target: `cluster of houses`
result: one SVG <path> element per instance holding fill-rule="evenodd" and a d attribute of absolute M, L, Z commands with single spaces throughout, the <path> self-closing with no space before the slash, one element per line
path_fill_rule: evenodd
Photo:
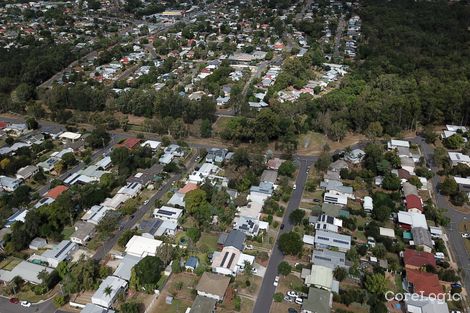
<path fill-rule="evenodd" d="M 347 34 L 348 38 L 345 43 L 345 52 L 344 50 L 345 55 L 349 57 L 354 58 L 356 57 L 357 49 L 357 40 L 360 35 L 361 27 L 361 20 L 359 16 L 355 15 L 350 18 L 348 22 Z"/>
<path fill-rule="evenodd" d="M 342 229 L 343 223 L 342 217 L 349 217 L 348 202 L 357 201 L 352 187 L 343 185 L 340 174 L 341 169 L 360 163 L 366 153 L 358 148 L 345 154 L 343 158 L 332 163 L 319 186 L 324 190 L 321 212 L 317 215 L 309 216 L 309 222 L 313 227 L 315 235 L 304 235 L 303 240 L 304 244 L 313 246 L 310 268 L 303 268 L 301 277 L 309 288 L 308 297 L 302 302 L 302 312 L 308 312 L 325 313 L 330 312 L 332 303 L 332 292 L 339 293 L 339 282 L 334 279 L 334 270 L 338 267 L 348 269 L 351 265 L 346 257 L 346 253 L 351 247 L 351 236 Z M 409 175 L 414 175 L 414 160 L 420 159 L 410 151 L 410 142 L 401 140 L 392 140 L 388 142 L 388 149 L 396 151 L 402 161 L 402 170 L 408 175 L 399 175 L 402 181 L 403 204 L 405 209 L 396 215 L 396 224 L 403 229 L 403 238 L 408 246 L 401 254 L 405 268 L 403 286 L 408 293 L 415 293 L 424 295 L 418 299 L 409 299 L 404 302 L 408 312 L 449 312 L 446 302 L 433 300 L 429 295 L 443 293 L 445 283 L 440 282 L 437 274 L 425 272 L 421 269 L 427 265 L 436 266 L 436 261 L 444 258 L 442 254 L 432 254 L 436 238 L 441 238 L 443 232 L 439 227 L 429 226 L 423 213 L 423 202 L 416 187 L 408 182 Z M 374 211 L 374 205 L 372 197 L 366 195 L 361 201 L 365 213 L 369 214 Z M 371 257 L 364 263 L 377 265 L 388 270 L 388 261 Z M 380 227 L 380 235 L 395 240 L 395 232 L 393 228 Z M 376 238 L 370 237 L 366 241 L 369 247 L 375 247 Z M 423 306 L 428 309 L 422 311 Z"/>

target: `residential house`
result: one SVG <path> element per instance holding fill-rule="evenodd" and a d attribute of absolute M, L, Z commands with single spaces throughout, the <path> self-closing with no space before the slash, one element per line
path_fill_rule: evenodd
<path fill-rule="evenodd" d="M 27 180 L 35 175 L 39 172 L 39 168 L 37 166 L 33 165 L 29 165 L 19 169 L 16 174 L 16 178 L 24 180 Z"/>
<path fill-rule="evenodd" d="M 419 270 L 428 265 L 432 265 L 430 266 L 436 267 L 436 261 L 434 256 L 431 252 L 419 251 L 406 248 L 402 254 L 403 256 L 403 261 L 406 269 Z"/>
<path fill-rule="evenodd" d="M 128 138 L 123 141 L 123 142 L 116 145 L 116 147 L 123 147 L 127 148 L 131 150 L 134 149 L 140 144 L 141 140 L 137 138 Z"/>
<path fill-rule="evenodd" d="M 0 268 L 0 281 L 7 283 L 11 282 L 16 276 L 20 277 L 25 281 L 35 285 L 38 285 L 42 283 L 42 280 L 38 278 L 38 274 L 44 271 L 50 274 L 54 270 L 51 268 L 25 261 L 22 261 L 17 265 L 10 271 L 5 270 Z"/>
<path fill-rule="evenodd" d="M 220 248 L 229 247 L 233 247 L 241 251 L 243 251 L 245 246 L 244 245 L 246 239 L 246 235 L 244 232 L 237 230 L 232 230 L 228 233 L 223 233 L 219 236 L 218 240 L 218 244 Z"/>
<path fill-rule="evenodd" d="M 345 235 L 326 231 L 322 230 L 317 230 L 315 233 L 315 248 L 334 248 L 342 252 L 347 252 L 351 247 L 351 238 L 349 235 Z"/>
<path fill-rule="evenodd" d="M 315 230 L 323 230 L 337 233 L 341 228 L 342 226 L 342 220 L 325 214 L 320 215 L 320 216 L 315 224 Z"/>
<path fill-rule="evenodd" d="M 306 275 L 305 284 L 308 287 L 313 287 L 330 291 L 332 290 L 333 278 L 333 268 L 313 264 L 311 268 L 310 275 Z"/>
<path fill-rule="evenodd" d="M 190 313 L 215 313 L 215 309 L 217 301 L 215 299 L 203 296 L 197 295 L 193 303 L 189 312 Z"/>
<path fill-rule="evenodd" d="M 88 210 L 84 214 L 81 219 L 82 220 L 95 225 L 98 225 L 99 223 L 104 217 L 108 211 L 109 210 L 111 210 L 111 208 L 100 205 L 94 205 Z"/>
<path fill-rule="evenodd" d="M 37 237 L 33 239 L 29 245 L 29 249 L 33 250 L 37 250 L 36 251 L 44 248 L 47 244 L 47 243 L 46 239 L 38 237 Z"/>
<path fill-rule="evenodd" d="M 49 198 L 56 200 L 61 194 L 69 189 L 69 188 L 63 185 L 58 185 L 48 191 L 44 196 L 44 197 Z"/>
<path fill-rule="evenodd" d="M 459 152 L 448 152 L 449 159 L 450 159 L 453 166 L 455 166 L 459 164 L 463 164 L 469 166 L 470 166 L 470 156 L 463 154 Z"/>
<path fill-rule="evenodd" d="M 406 197 L 410 195 L 414 195 L 418 196 L 418 192 L 417 187 L 408 182 L 404 182 L 402 185 L 402 188 L 404 196 Z"/>
<path fill-rule="evenodd" d="M 391 150 L 396 149 L 400 147 L 406 148 L 410 148 L 410 142 L 408 141 L 401 140 L 397 140 L 391 139 L 387 144 L 388 149 Z"/>
<path fill-rule="evenodd" d="M 398 222 L 403 229 L 410 230 L 413 228 L 417 227 L 421 227 L 427 229 L 428 227 L 425 215 L 420 213 L 412 212 L 399 211 L 398 214 Z"/>
<path fill-rule="evenodd" d="M 391 238 L 391 239 L 395 239 L 395 233 L 394 229 L 390 228 L 379 227 L 379 232 L 380 236 Z"/>
<path fill-rule="evenodd" d="M 154 218 L 157 218 L 163 220 L 168 220 L 172 221 L 177 222 L 180 217 L 181 217 L 183 213 L 182 209 L 175 208 L 167 206 L 163 206 L 160 208 L 155 209 L 153 214 Z"/>
<path fill-rule="evenodd" d="M 154 219 L 150 220 L 146 220 L 142 221 L 139 225 L 139 229 L 143 237 L 154 239 L 156 237 L 165 236 L 175 236 L 178 225 L 175 221 L 168 220 Z"/>
<path fill-rule="evenodd" d="M 80 245 L 84 245 L 91 239 L 95 232 L 95 229 L 96 225 L 87 222 L 77 221 L 74 226 L 75 230 L 73 234 L 71 235 L 70 240 Z"/>
<path fill-rule="evenodd" d="M 344 252 L 334 251 L 326 249 L 314 249 L 312 254 L 311 261 L 313 264 L 328 267 L 334 270 L 335 268 L 340 267 L 348 269 L 350 265 L 347 265 L 346 255 Z"/>
<path fill-rule="evenodd" d="M 92 303 L 87 303 L 80 312 L 81 313 L 115 313 L 115 311 L 111 309 L 102 307 L 94 304 Z"/>
<path fill-rule="evenodd" d="M 239 230 L 247 235 L 251 237 L 256 236 L 259 234 L 260 230 L 267 230 L 269 226 L 268 222 L 261 221 L 257 219 L 244 216 L 239 216 L 241 217 L 236 217 L 234 220 L 234 224 L 233 229 L 238 230 Z"/>
<path fill-rule="evenodd" d="M 73 254 L 78 248 L 77 244 L 69 240 L 64 240 L 52 248 L 43 253 L 40 257 L 46 261 L 51 268 L 56 268 L 60 262 L 65 261 L 71 259 Z"/>
<path fill-rule="evenodd" d="M 211 163 L 204 163 L 198 170 L 194 171 L 189 175 L 188 180 L 188 181 L 193 183 L 200 184 L 204 182 L 207 178 L 212 175 L 216 175 L 220 170 L 221 169 L 217 166 Z"/>
<path fill-rule="evenodd" d="M 428 229 L 427 228 L 419 227 L 412 227 L 411 231 L 413 238 L 413 242 L 409 243 L 412 244 L 416 247 L 422 248 L 424 252 L 431 252 L 433 248 L 434 244 L 432 240 L 431 235 Z"/>
<path fill-rule="evenodd" d="M 28 210 L 24 209 L 20 210 L 18 210 L 7 219 L 4 225 L 4 227 L 8 228 L 12 226 L 15 222 L 20 221 L 24 223 L 25 221 L 26 216 L 28 212 Z"/>
<path fill-rule="evenodd" d="M 226 276 L 207 272 L 204 272 L 196 287 L 197 293 L 198 295 L 213 299 L 219 302 L 223 301 L 226 291 L 230 282 L 230 278 Z"/>
<path fill-rule="evenodd" d="M 365 196 L 363 202 L 363 207 L 365 212 L 368 213 L 372 213 L 373 209 L 373 199 L 369 196 Z"/>
<path fill-rule="evenodd" d="M 411 157 L 407 157 L 401 156 L 400 159 L 401 165 L 401 169 L 405 170 L 406 171 L 411 175 L 414 175 L 415 166 L 415 162 Z"/>
<path fill-rule="evenodd" d="M 141 147 L 146 147 L 150 148 L 153 152 L 157 151 L 159 147 L 160 147 L 162 143 L 158 141 L 150 140 L 146 140 L 145 142 L 141 143 Z"/>
<path fill-rule="evenodd" d="M 304 299 L 302 306 L 302 313 L 330 313 L 332 308 L 332 300 L 333 296 L 331 292 L 326 290 L 310 287 L 309 290 L 307 299 Z"/>
<path fill-rule="evenodd" d="M 429 298 L 431 297 L 412 297 L 411 295 L 407 295 L 405 298 L 406 313 L 449 313 L 449 309 L 447 303 L 435 297 Z M 457 312 L 456 310 L 451 312 Z"/>
<path fill-rule="evenodd" d="M 341 206 L 329 203 L 323 203 L 321 207 L 321 212 L 334 217 L 349 217 L 349 212 Z"/>
<path fill-rule="evenodd" d="M 345 154 L 345 160 L 352 163 L 353 164 L 357 164 L 361 162 L 363 162 L 362 161 L 366 154 L 363 150 L 359 149 L 353 149 L 353 150 Z"/>
<path fill-rule="evenodd" d="M 455 182 L 458 184 L 459 190 L 465 193 L 470 196 L 470 178 L 454 177 Z"/>
<path fill-rule="evenodd" d="M 127 281 L 120 278 L 113 276 L 107 276 L 101 283 L 97 291 L 92 295 L 91 299 L 92 303 L 103 307 L 107 308 L 111 307 L 116 299 L 120 293 L 124 293 L 128 286 Z"/>
<path fill-rule="evenodd" d="M 113 276 L 114 276 L 118 277 L 127 281 L 130 281 L 132 270 L 133 267 L 139 263 L 142 258 L 140 257 L 128 254 L 125 254 L 113 274 Z"/>
<path fill-rule="evenodd" d="M 8 192 L 12 192 L 14 191 L 21 185 L 22 181 L 19 179 L 13 178 L 6 176 L 0 175 L 0 188 Z"/>
<path fill-rule="evenodd" d="M 218 164 L 222 163 L 225 159 L 226 155 L 228 152 L 228 150 L 226 149 L 216 148 L 212 148 L 207 151 L 206 159 L 205 157 L 205 159 L 206 163 L 210 163 L 213 164 L 217 163 Z"/>
<path fill-rule="evenodd" d="M 348 198 L 346 195 L 340 194 L 335 194 L 330 192 L 326 192 L 324 195 L 324 202 L 343 206 L 347 205 Z"/>
<path fill-rule="evenodd" d="M 405 283 L 410 293 L 414 293 L 421 294 L 425 296 L 428 296 L 432 294 L 437 295 L 443 293 L 443 289 L 441 285 L 437 274 L 409 269 L 406 272 L 406 278 Z"/>
<path fill-rule="evenodd" d="M 224 275 L 235 276 L 237 272 L 237 263 L 241 253 L 240 250 L 233 247 L 224 247 L 221 252 L 214 252 L 213 258 L 211 266 L 213 272 Z"/>
<path fill-rule="evenodd" d="M 80 133 L 76 133 L 67 131 L 59 135 L 58 138 L 64 142 L 65 143 L 74 142 L 79 139 L 80 139 L 81 135 Z"/>
<path fill-rule="evenodd" d="M 422 200 L 419 196 L 412 194 L 411 194 L 405 197 L 405 199 L 406 209 L 410 212 L 421 213 L 424 211 L 423 206 Z"/>
<path fill-rule="evenodd" d="M 162 241 L 144 237 L 142 236 L 135 235 L 127 242 L 125 251 L 127 254 L 142 258 L 148 255 L 155 256 L 156 250 L 162 243 Z"/>
<path fill-rule="evenodd" d="M 260 182 L 267 183 L 274 185 L 277 182 L 278 172 L 273 170 L 264 170 L 260 178 Z"/>

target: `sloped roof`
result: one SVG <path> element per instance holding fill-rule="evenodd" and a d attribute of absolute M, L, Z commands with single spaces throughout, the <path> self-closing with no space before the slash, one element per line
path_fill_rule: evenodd
<path fill-rule="evenodd" d="M 409 265 L 419 267 L 429 264 L 436 267 L 436 263 L 434 255 L 432 253 L 410 249 L 405 249 L 403 256 L 404 262 L 405 265 Z"/>
<path fill-rule="evenodd" d="M 413 270 L 408 269 L 406 272 L 408 282 L 413 284 L 414 289 L 414 293 L 420 294 L 422 292 L 424 296 L 428 296 L 430 294 L 438 294 L 443 292 L 443 289 L 439 282 L 438 275 L 436 274 Z"/>
<path fill-rule="evenodd" d="M 209 294 L 216 295 L 220 298 L 223 298 L 230 282 L 230 278 L 227 276 L 215 274 L 214 273 L 204 272 L 196 287 L 196 290 Z"/>
<path fill-rule="evenodd" d="M 69 188 L 63 185 L 59 185 L 51 189 L 47 192 L 46 197 L 51 197 L 49 198 L 57 199 L 61 194 L 67 190 Z"/>

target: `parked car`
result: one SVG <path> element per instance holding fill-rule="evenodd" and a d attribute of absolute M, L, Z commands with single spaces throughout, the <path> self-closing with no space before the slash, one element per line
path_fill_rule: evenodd
<path fill-rule="evenodd" d="M 296 184 L 293 185 L 293 190 L 296 190 Z"/>
<path fill-rule="evenodd" d="M 299 297 L 298 296 L 295 300 L 295 303 L 301 305 L 303 304 L 303 299 Z"/>
<path fill-rule="evenodd" d="M 281 231 L 283 228 L 284 230 L 284 226 L 285 226 L 283 222 L 280 226 Z"/>
<path fill-rule="evenodd" d="M 10 297 L 9 302 L 13 304 L 18 304 L 19 303 L 19 299 L 17 298 L 11 298 Z"/>
<path fill-rule="evenodd" d="M 288 311 L 288 313 L 298 313 L 298 311 L 297 310 L 293 308 L 289 308 Z"/>
<path fill-rule="evenodd" d="M 462 285 L 460 283 L 456 282 L 451 284 L 451 288 L 462 288 Z"/>
<path fill-rule="evenodd" d="M 31 305 L 31 303 L 27 301 L 22 301 L 20 302 L 21 306 L 26 307 L 30 307 Z"/>
<path fill-rule="evenodd" d="M 249 244 L 245 246 L 245 249 L 249 250 L 253 250 L 254 249 L 253 245 Z"/>
<path fill-rule="evenodd" d="M 293 302 L 294 302 L 293 298 L 289 297 L 290 296 L 285 296 L 284 299 L 284 301 L 292 303 Z"/>
<path fill-rule="evenodd" d="M 297 292 L 293 291 L 288 291 L 287 294 L 287 296 L 294 298 L 297 298 L 298 296 Z"/>
<path fill-rule="evenodd" d="M 276 276 L 273 284 L 276 288 L 277 287 L 279 283 L 279 276 Z"/>
<path fill-rule="evenodd" d="M 470 234 L 468 233 L 463 233 L 461 234 L 462 238 L 470 238 Z"/>
<path fill-rule="evenodd" d="M 367 245 L 372 248 L 374 248 L 376 244 L 376 242 L 374 238 L 372 237 L 368 237 L 367 240 Z"/>
<path fill-rule="evenodd" d="M 252 268 L 252 270 L 251 270 L 253 274 L 257 274 L 257 269 L 256 268 Z"/>

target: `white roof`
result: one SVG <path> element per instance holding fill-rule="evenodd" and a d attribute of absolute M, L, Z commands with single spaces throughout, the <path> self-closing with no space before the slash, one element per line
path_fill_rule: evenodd
<path fill-rule="evenodd" d="M 379 229 L 381 237 L 382 236 L 388 237 L 392 238 L 395 238 L 395 233 L 394 229 L 381 227 Z"/>
<path fill-rule="evenodd" d="M 65 132 L 61 134 L 60 133 L 59 138 L 63 139 L 76 140 L 80 138 L 81 136 L 81 134 L 72 132 Z"/>
<path fill-rule="evenodd" d="M 315 237 L 310 235 L 304 235 L 303 237 L 303 241 L 305 244 L 314 245 Z"/>
<path fill-rule="evenodd" d="M 91 299 L 93 304 L 96 304 L 105 307 L 110 307 L 114 301 L 117 294 L 123 289 L 127 287 L 127 282 L 120 278 L 113 276 L 107 276 L 101 283 L 97 291 L 93 295 Z M 109 286 L 111 289 L 111 293 L 107 294 L 105 291 Z"/>
<path fill-rule="evenodd" d="M 461 132 L 466 132 L 467 130 L 468 129 L 464 126 L 454 125 L 446 125 L 446 129 L 449 131 L 453 131 L 455 132 L 460 129 L 461 130 L 463 131 Z"/>
<path fill-rule="evenodd" d="M 399 223 L 407 224 L 412 226 L 413 227 L 411 228 L 420 227 L 427 229 L 428 227 L 426 220 L 425 215 L 420 213 L 412 212 L 399 211 L 398 214 L 398 219 Z"/>
<path fill-rule="evenodd" d="M 182 215 L 183 211 L 182 209 L 179 209 L 167 206 L 163 206 L 160 208 L 158 208 L 154 210 L 154 216 L 158 217 L 157 216 L 168 219 L 177 219 Z"/>
<path fill-rule="evenodd" d="M 161 144 L 161 142 L 152 140 L 148 140 L 144 142 L 141 145 L 142 147 L 147 146 L 151 148 L 152 149 L 157 149 Z"/>
<path fill-rule="evenodd" d="M 242 253 L 241 253 L 238 260 L 237 264 L 239 267 L 243 267 L 245 266 L 245 262 L 248 262 L 249 264 L 253 264 L 255 259 L 255 256 L 250 255 Z"/>
<path fill-rule="evenodd" d="M 454 181 L 455 180 L 457 184 L 462 185 L 470 185 L 470 178 L 454 177 Z"/>
<path fill-rule="evenodd" d="M 410 147 L 410 145 L 409 141 L 400 140 L 396 140 L 392 139 L 389 143 L 389 147 Z"/>
<path fill-rule="evenodd" d="M 131 255 L 140 257 L 144 257 L 148 255 L 155 256 L 156 250 L 162 243 L 162 241 L 148 238 L 140 236 L 135 235 L 127 242 L 125 252 Z"/>
<path fill-rule="evenodd" d="M 449 158 L 453 161 L 460 163 L 470 163 L 470 156 L 457 152 L 448 152 Z"/>

